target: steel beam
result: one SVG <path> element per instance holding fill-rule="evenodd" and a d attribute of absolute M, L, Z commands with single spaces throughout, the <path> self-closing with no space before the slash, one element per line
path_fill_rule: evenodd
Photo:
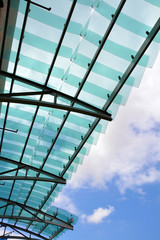
<path fill-rule="evenodd" d="M 63 110 L 68 111 L 70 111 L 78 113 L 87 115 L 98 118 L 104 119 L 110 121 L 112 120 L 111 115 L 102 111 L 101 111 L 102 113 L 101 114 L 94 112 L 86 110 L 82 108 L 79 108 L 68 105 L 59 104 L 55 103 L 51 103 L 44 101 L 35 100 L 22 98 L 4 97 L 0 96 L 0 102 L 16 103 L 21 104 L 26 104 L 33 105 L 37 106 L 42 107 L 54 108 Z"/>
<path fill-rule="evenodd" d="M 18 162 L 16 161 L 11 159 L 0 156 L 0 161 L 7 162 L 11 164 L 16 165 L 20 168 L 24 168 L 25 169 L 34 171 L 40 174 L 42 174 L 52 178 L 53 180 L 54 178 L 56 182 L 60 182 L 62 184 L 66 184 L 66 180 L 63 178 L 51 173 L 41 169 L 35 167 L 30 165 L 24 164 L 26 163 Z"/>
<path fill-rule="evenodd" d="M 52 72 L 54 66 L 58 55 L 59 53 L 60 48 L 67 30 L 69 24 L 73 13 L 75 7 L 77 2 L 77 0 L 74 0 L 71 6 L 67 19 L 64 25 L 64 28 L 58 43 L 55 54 L 54 55 L 52 62 L 50 66 L 49 70 L 45 83 L 46 86 L 48 82 Z"/>
<path fill-rule="evenodd" d="M 26 233 L 33 235 L 44 240 L 49 240 L 47 238 L 36 233 L 29 230 L 27 230 L 24 228 L 17 226 L 12 225 L 8 223 L 1 222 L 0 225 L 5 227 L 9 227 L 13 229 L 14 227 L 15 230 L 19 230 Z M 31 238 L 29 237 L 29 239 L 33 239 Z"/>
<path fill-rule="evenodd" d="M 0 175 L 3 175 L 14 171 L 19 170 L 25 167 L 20 166 L 22 167 L 15 168 L 7 171 L 1 172 L 0 171 Z"/>
<path fill-rule="evenodd" d="M 5 219 L 13 219 L 20 220 L 29 221 L 36 222 L 40 222 L 44 224 L 44 223 L 60 227 L 63 227 L 64 229 L 64 225 L 59 223 L 46 220 L 42 220 L 35 218 L 20 216 L 16 216 L 4 215 L 0 215 L 1 220 L 2 218 Z M 71 225 L 69 229 L 72 230 L 73 230 L 73 228 Z"/>
<path fill-rule="evenodd" d="M 0 198 L 0 201 L 6 202 L 10 205 L 16 205 L 20 207 L 24 210 L 29 210 L 35 212 L 35 213 L 43 215 L 45 217 L 47 217 L 51 219 L 50 221 L 53 220 L 57 222 L 62 226 L 65 228 L 72 230 L 73 230 L 73 226 L 70 224 L 54 216 L 52 216 L 52 215 L 37 209 L 29 206 L 25 204 L 20 203 L 6 199 L 2 198 Z M 42 218 L 42 222 L 43 224 L 43 220 Z M 31 212 L 29 213 L 32 214 L 34 216 Z M 39 219 L 41 218 L 36 218 Z"/>
<path fill-rule="evenodd" d="M 58 180 L 50 178 L 38 177 L 22 176 L 0 176 L 0 181 L 16 180 L 29 181 L 36 181 L 49 182 L 63 184 L 65 183 L 63 181 L 61 182 Z"/>
<path fill-rule="evenodd" d="M 16 236 L 0 236 L 0 239 L 8 238 L 11 239 L 15 239 L 26 240 L 26 237 Z M 40 240 L 42 239 L 34 238 L 29 238 L 30 240 Z M 21 232 L 20 234 L 22 234 Z M 16 229 L 15 230 L 16 232 Z M 27 238 L 27 239 L 28 239 L 28 238 Z"/>
<path fill-rule="evenodd" d="M 18 129 L 14 130 L 6 128 L 3 130 L 15 133 L 19 132 L 18 131 Z M 0 130 L 2 130 L 4 129 L 0 127 Z"/>
<path fill-rule="evenodd" d="M 16 79 L 16 80 L 24 83 L 38 88 L 44 91 L 40 92 L 41 91 L 32 92 L 26 92 L 12 93 L 8 93 L 0 94 L 0 99 L 4 99 L 2 100 L 4 101 L 10 97 L 21 96 L 39 95 L 50 94 L 54 96 L 56 98 L 60 97 L 70 101 L 70 102 L 78 104 L 85 108 L 86 108 L 93 111 L 101 116 L 101 115 L 105 117 L 106 120 L 110 119 L 111 119 L 111 114 L 108 113 L 94 106 L 83 101 L 73 97 L 69 95 L 51 88 L 45 86 L 30 80 L 12 74 L 1 70 L 0 73 L 0 75 Z M 68 109 L 68 111 L 73 111 L 72 109 Z M 40 106 L 42 105 L 35 104 L 34 105 Z M 77 108 L 77 112 L 78 110 L 80 108 Z M 43 102 L 44 101 L 39 101 L 39 102 Z M 57 108 L 59 108 L 58 106 L 57 104 Z M 20 99 L 19 97 L 18 99 Z M 36 101 L 38 102 L 38 100 Z M 55 106 L 54 108 L 56 108 Z M 60 109 L 62 109 L 61 107 Z M 9 100 L 8 101 L 9 103 Z M 108 119 L 107 118 L 108 116 Z"/>
<path fill-rule="evenodd" d="M 29 239 L 26 235 L 13 227 L 11 228 L 18 233 L 19 234 L 20 234 L 27 239 Z M 6 233 L 6 238 L 7 236 L 7 234 L 10 234 L 8 233 Z"/>
<path fill-rule="evenodd" d="M 0 209 L 1 209 L 8 206 L 10 204 L 8 204 L 1 206 Z"/>
<path fill-rule="evenodd" d="M 34 5 L 44 9 L 48 11 L 52 10 L 51 9 L 49 6 L 49 8 L 42 5 L 29 0 L 24 0 L 27 2 L 29 2 Z"/>

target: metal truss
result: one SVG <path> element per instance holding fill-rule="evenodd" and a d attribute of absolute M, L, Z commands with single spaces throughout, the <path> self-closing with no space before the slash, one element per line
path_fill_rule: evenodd
<path fill-rule="evenodd" d="M 25 237 L 17 236 L 8 236 L 2 235 L 4 236 L 0 236 L 0 239 L 8 238 L 11 239 L 17 239 L 24 240 L 28 239 L 26 236 Z M 41 240 L 38 238 L 32 238 L 34 237 L 30 238 L 29 239 L 34 240 Z M 15 229 L 14 230 L 17 232 Z M 20 232 L 20 234 L 21 234 L 21 233 Z"/>
<path fill-rule="evenodd" d="M 18 81 L 29 84 L 29 85 L 43 89 L 43 91 L 31 92 L 12 93 L 4 94 L 0 94 L 0 102 L 3 102 L 25 104 L 40 106 L 52 108 L 57 108 L 62 110 L 75 112 L 84 114 L 103 119 L 110 121 L 112 120 L 111 116 L 112 115 L 92 105 L 66 94 L 53 89 L 48 87 L 44 87 L 43 85 L 39 84 L 36 83 L 32 81 L 6 72 L 1 70 L 0 75 L 16 79 Z M 54 96 L 54 103 L 46 102 L 47 101 L 34 100 L 23 98 L 14 98 L 18 96 L 42 95 L 43 94 L 50 94 Z M 75 104 L 75 103 L 80 105 L 84 108 L 79 108 L 68 105 L 60 104 L 57 103 L 57 98 L 59 97 L 66 99 L 64 100 L 68 100 L 71 102 Z M 83 109 L 86 108 L 90 110 Z"/>
<path fill-rule="evenodd" d="M 1 181 L 10 180 L 16 180 L 31 181 L 35 181 L 50 182 L 55 183 L 57 182 L 61 184 L 65 184 L 62 182 L 58 181 L 55 179 L 41 177 L 37 177 L 23 176 L 0 176 L 0 181 L 3 180 Z"/>
<path fill-rule="evenodd" d="M 76 4 L 78 0 L 74 0 L 71 6 L 70 11 L 68 15 L 67 19 L 58 44 L 56 50 L 55 54 L 54 54 L 52 62 L 50 66 L 48 74 L 44 85 L 43 88 L 46 86 L 48 82 L 53 68 L 57 58 L 61 45 L 68 27 L 73 12 Z M 17 67 L 20 54 L 20 52 L 24 35 L 28 14 L 30 4 L 30 0 L 27 4 L 23 22 L 21 34 L 18 48 L 13 75 L 15 75 Z M 25 142 L 21 157 L 20 158 L 20 162 L 22 162 L 23 157 L 32 129 L 39 109 L 38 105 L 37 107 L 28 133 L 28 135 Z M 5 128 L 6 124 L 9 107 L 9 103 L 8 102 L 7 107 L 4 122 L 2 134 L 1 138 L 0 151 L 1 151 L 4 135 Z M 15 181 L 14 181 L 9 195 L 9 199 L 10 199 L 14 187 Z M 13 86 L 14 80 L 14 78 L 12 78 L 10 92 L 11 94 Z M 34 184 L 35 186 L 36 181 L 35 180 L 29 192 L 29 196 L 31 194 Z M 27 197 L 25 201 L 25 205 L 27 201 L 29 197 Z M 43 97 L 43 93 L 40 98 L 41 101 Z M 39 169 L 43 169 L 44 164 L 41 165 L 43 166 Z M 38 173 L 37 177 L 39 177 L 40 173 Z M 18 171 L 16 171 L 16 176 L 18 173 Z M 5 208 L 4 215 L 6 211 L 6 209 Z"/>
<path fill-rule="evenodd" d="M 20 203 L 6 199 L 2 198 L 0 198 L 0 201 L 6 202 L 8 204 L 3 206 L 4 207 L 5 207 L 9 205 L 17 206 L 21 208 L 21 209 L 26 211 L 32 215 L 32 217 L 17 216 L 13 215 L 6 215 L 0 216 L 0 218 L 14 219 L 18 219 L 30 221 L 40 222 L 44 224 L 49 224 L 61 227 L 68 229 L 73 230 L 73 226 L 69 223 L 62 220 L 53 215 L 52 217 L 52 215 L 37 209 L 29 206 L 25 204 Z M 41 214 L 42 216 L 42 218 L 36 216 L 34 213 Z M 45 219 L 47 218 L 51 219 L 49 220 Z M 57 213 L 54 214 L 57 215 Z M 28 229 L 27 227 L 26 229 Z M 52 222 L 53 221 L 55 222 Z"/>
<path fill-rule="evenodd" d="M 30 217 L 18 216 L 13 215 L 15 216 L 5 215 L 0 215 L 0 219 L 11 219 L 22 220 L 26 221 L 39 222 L 52 225 L 60 227 L 64 227 L 63 225 L 56 222 L 54 222 L 47 220 L 44 221 L 40 219 Z M 71 230 L 71 228 L 69 228 L 70 230 Z M 72 227 L 72 231 L 73 229 Z"/>
<path fill-rule="evenodd" d="M 21 162 L 18 162 L 14 160 L 0 156 L 0 161 L 7 162 L 11 164 L 19 166 L 17 167 L 19 168 L 15 168 L 4 172 L 1 172 L 0 175 L 1 175 L 14 171 L 22 169 L 25 169 L 27 174 L 28 169 L 29 170 L 31 170 L 39 174 L 42 174 L 50 178 L 38 177 L 32 178 L 32 180 L 37 181 L 43 181 L 54 182 L 64 184 L 66 184 L 66 179 L 63 178 L 51 173 L 41 169 L 39 169 L 33 166 L 25 164 Z M 16 180 L 17 177 L 17 180 L 23 180 L 18 178 L 21 177 L 25 180 L 31 180 L 30 177 L 26 175 L 27 176 L 0 176 L 0 180 Z"/>
<path fill-rule="evenodd" d="M 28 239 L 28 238 L 25 234 L 14 228 L 14 226 L 9 228 L 13 229 L 11 230 L 15 230 L 14 231 L 7 233 L 6 232 L 6 228 L 7 228 L 5 225 L 4 227 L 4 231 L 3 236 L 0 237 L 4 238 L 2 237 L 7 238 L 8 238 L 11 233 L 15 231 L 19 234 L 23 236 L 23 238 Z M 3 227 L 3 226 L 0 226 L 1 227 Z"/>
<path fill-rule="evenodd" d="M 31 131 L 41 102 L 43 103 L 42 99 L 44 94 L 48 91 L 53 91 L 47 94 L 52 94 L 55 98 L 55 102 L 57 99 L 57 97 L 61 97 L 71 101 L 71 105 L 69 107 L 75 109 L 74 104 L 79 104 L 84 107 L 96 113 L 104 115 L 104 113 L 108 115 L 107 118 L 111 117 L 106 112 L 113 101 L 121 89 L 136 66 L 146 50 L 149 46 L 157 33 L 160 29 L 160 18 L 157 22 L 149 34 L 139 50 L 133 59 L 131 63 L 125 72 L 104 106 L 102 110 L 98 109 L 98 112 L 93 106 L 86 106 L 79 103 L 78 97 L 93 67 L 113 27 L 120 13 L 122 8 L 126 1 L 122 0 L 114 15 L 110 24 L 102 40 L 100 40 L 100 44 L 92 60 L 88 65 L 88 68 L 85 75 L 80 84 L 79 88 L 77 92 L 72 100 L 65 97 L 59 94 L 64 94 L 59 92 L 56 95 L 53 89 L 46 87 L 49 79 L 57 57 L 66 31 L 73 11 L 76 3 L 76 1 L 73 2 L 65 27 L 63 31 L 55 54 L 46 79 L 45 85 L 42 85 L 16 75 L 16 67 L 17 65 L 23 37 L 26 21 L 26 20 L 24 22 L 16 59 L 15 68 L 13 74 L 8 73 L 4 71 L 0 70 L 0 74 L 3 76 L 9 77 L 13 79 L 13 81 L 16 80 L 29 84 L 38 88 L 42 90 L 42 92 L 36 92 L 41 96 L 39 101 L 34 101 L 37 108 L 25 143 L 19 163 L 22 164 L 22 159 L 24 154 Z M 20 227 L 8 224 L 1 222 L 1 226 L 14 228 L 18 231 L 22 231 L 28 234 L 33 235 L 42 239 L 46 240 L 48 239 L 40 235 L 48 225 L 47 221 L 43 229 L 38 234 L 28 230 L 32 223 L 35 219 L 39 222 L 37 215 L 42 211 L 30 207 L 26 205 L 30 195 L 35 185 L 36 181 L 34 182 L 24 204 L 21 205 L 22 210 L 20 212 L 19 217 L 23 210 L 29 211 L 33 211 L 36 213 L 33 218 L 30 219 L 30 223 L 25 230 Z M 100 117 L 98 117 L 89 128 L 89 129 L 85 136 L 82 136 L 82 141 L 76 149 L 72 156 L 70 156 L 69 160 L 63 171 L 61 172 L 60 177 L 63 178 L 66 172 L 90 136 L 93 131 L 100 121 Z M 54 146 L 69 115 L 72 110 L 68 108 L 67 110 L 68 112 L 65 117 L 47 154 L 42 165 L 37 173 L 38 178 L 40 174 L 50 153 Z M 59 182 L 56 182 L 43 202 L 40 207 L 41 210 L 57 186 Z M 2 99 L 6 99 L 6 102 L 11 102 L 12 99 L 20 99 L 15 97 L 12 93 L 12 88 L 11 86 L 10 95 L 11 96 L 1 95 Z M 1 146 L 2 146 L 3 139 L 5 128 L 7 118 L 8 110 L 6 112 L 2 135 Z M 50 240 L 55 237 L 66 227 L 60 225 L 60 229 L 49 238 Z M 6 207 L 9 205 L 20 205 L 12 201 L 6 199 L 3 201 L 8 203 L 4 206 L 1 207 Z M 21 167 L 16 169 L 17 173 L 20 168 L 23 167 L 22 165 L 17 166 Z M 49 222 L 54 217 L 52 216 L 46 216 L 50 218 Z M 12 191 L 14 184 L 14 182 L 9 197 L 11 197 Z M 57 103 L 53 103 L 52 106 L 57 105 Z M 27 14 L 25 14 L 25 20 L 27 18 Z M 47 101 L 43 104 L 49 104 Z M 25 104 L 32 104 L 31 103 L 22 103 Z M 21 101 L 25 100 L 22 97 Z M 41 213 L 42 215 L 47 213 Z M 99 111 L 102 111 L 101 114 Z M 8 106 L 9 109 L 9 103 Z"/>
<path fill-rule="evenodd" d="M 30 239 L 32 240 L 32 237 L 30 236 L 34 235 L 34 240 L 35 238 L 35 236 L 39 238 L 40 239 L 47 240 L 49 239 L 45 237 L 36 233 L 31 231 L 32 230 L 27 230 L 24 228 L 17 226 L 12 225 L 8 223 L 6 223 L 0 222 L 0 225 L 4 227 L 8 227 L 14 230 L 20 234 L 26 238 L 24 239 Z M 30 235 L 29 236 L 28 238 L 25 234 L 24 236 L 24 232 Z M 1 239 L 3 237 L 3 238 L 7 236 L 2 236 L 1 235 Z"/>
<path fill-rule="evenodd" d="M 103 38 L 100 42 L 100 44 L 91 62 L 91 63 L 88 64 L 88 68 L 85 75 L 81 82 L 79 87 L 74 97 L 76 99 L 78 99 L 78 97 L 94 65 L 104 45 L 108 38 L 111 31 L 112 30 L 117 19 L 126 1 L 127 0 L 121 0 L 121 1 L 109 25 Z M 44 167 L 45 163 L 55 144 L 57 140 L 70 113 L 71 112 L 67 112 L 61 125 L 58 130 L 53 142 L 45 158 L 41 167 L 41 169 Z M 41 209 L 43 207 L 50 196 L 55 189 L 57 185 L 56 183 L 55 183 L 46 198 L 41 205 Z M 70 159 L 64 169 L 60 175 L 60 176 L 64 175 L 66 171 L 72 163 L 74 161 Z M 35 183 L 34 183 L 25 201 L 26 203 L 34 187 Z M 58 234 L 59 233 L 55 233 L 50 239 L 57 236 Z M 77 149 L 76 149 L 73 155 L 75 155 L 77 153 Z M 48 81 L 50 75 L 48 75 L 46 81 Z M 72 108 L 74 104 L 74 102 L 73 101 L 71 104 Z M 82 139 L 81 143 L 86 143 Z M 62 228 L 58 231 L 60 232 L 64 229 Z M 22 152 L 21 158 L 23 157 L 23 153 Z M 29 138 L 30 133 L 29 131 L 28 138 Z M 24 149 L 26 148 L 26 145 L 25 144 Z M 32 127 L 34 125 L 31 125 L 31 129 Z M 33 121 L 32 123 L 34 123 L 34 118 Z"/>

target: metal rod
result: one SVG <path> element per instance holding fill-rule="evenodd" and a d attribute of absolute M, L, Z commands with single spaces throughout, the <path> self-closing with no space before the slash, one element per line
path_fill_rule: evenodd
<path fill-rule="evenodd" d="M 6 205 L 0 207 L 0 209 L 1 209 L 8 206 L 10 204 L 6 204 Z"/>
<path fill-rule="evenodd" d="M 11 180 L 16 180 L 31 181 L 35 181 L 50 182 L 55 183 L 64 184 L 64 182 L 59 180 L 50 178 L 38 177 L 34 177 L 26 176 L 28 177 L 24 176 L 0 176 L 0 181 Z"/>
<path fill-rule="evenodd" d="M 73 13 L 75 7 L 77 2 L 77 0 L 74 0 L 72 4 L 71 8 L 66 21 L 64 27 L 62 34 L 58 43 L 58 46 L 57 46 L 55 54 L 52 61 L 51 65 L 49 69 L 48 75 L 46 79 L 45 86 L 46 84 L 47 83 L 48 83 L 51 73 L 56 61 L 59 51 L 61 47 L 61 45 L 63 41 L 65 35 L 69 24 Z"/>
<path fill-rule="evenodd" d="M 23 104 L 35 105 L 41 107 L 39 106 L 43 107 L 54 108 L 63 110 L 68 111 L 70 111 L 87 115 L 92 116 L 98 118 L 104 119 L 109 121 L 113 120 L 112 119 L 110 115 L 110 114 L 103 112 L 105 111 L 100 111 L 102 112 L 101 114 L 91 111 L 86 110 L 84 109 L 66 105 L 51 103 L 43 101 L 28 99 L 18 98 L 14 98 L 8 97 L 10 98 L 4 97 L 0 97 L 0 102 L 16 103 Z"/>
<path fill-rule="evenodd" d="M 9 239 L 15 239 L 26 240 L 26 237 L 16 236 L 9 236 Z M 29 238 L 30 240 L 40 240 L 42 239 L 36 238 Z M 3 236 L 0 236 L 0 240 L 1 239 L 5 238 L 4 234 Z M 19 232 L 19 234 L 23 234 L 22 233 L 18 231 L 15 229 L 16 232 Z M 27 239 L 28 239 L 28 238 L 27 238 Z"/>
<path fill-rule="evenodd" d="M 60 177 L 56 175 L 41 169 L 35 167 L 24 163 L 21 163 L 17 161 L 7 158 L 0 156 L 0 160 L 4 162 L 7 162 L 18 166 L 23 168 L 37 172 L 37 173 L 49 176 L 49 177 L 57 179 L 57 181 L 64 182 L 62 183 L 66 184 L 66 180 L 65 179 Z"/>
<path fill-rule="evenodd" d="M 18 219 L 27 221 L 40 222 L 44 224 L 45 223 L 56 226 L 65 228 L 63 224 L 59 223 L 46 220 L 44 221 L 41 219 L 27 217 L 21 216 L 16 216 L 4 215 L 0 215 L 0 218 L 7 219 Z M 69 225 L 68 229 L 73 230 L 73 226 Z"/>
<path fill-rule="evenodd" d="M 41 221 L 42 222 L 44 222 L 40 219 L 42 218 L 40 218 L 33 213 L 25 207 L 22 205 L 17 204 L 18 206 L 22 208 L 22 209 L 30 214 Z M 14 204 L 14 206 L 15 206 L 15 205 Z"/>
<path fill-rule="evenodd" d="M 5 76 L 7 77 L 16 79 L 18 81 L 22 82 L 26 84 L 28 84 L 37 88 L 39 88 L 43 90 L 43 92 L 30 92 L 18 93 L 14 93 L 0 94 L 0 98 L 2 98 L 8 96 L 8 97 L 17 96 L 35 95 L 48 94 L 50 94 L 54 96 L 61 97 L 72 102 L 80 105 L 86 108 L 88 108 L 93 111 L 98 112 L 96 113 L 108 114 L 108 116 L 111 116 L 111 114 L 107 113 L 96 107 L 83 101 L 69 95 L 51 88 L 48 87 L 32 81 L 16 75 L 14 75 L 10 73 L 4 71 L 0 71 L 0 75 Z"/>
<path fill-rule="evenodd" d="M 4 174 L 12 172 L 20 169 L 24 168 L 24 166 L 22 166 L 20 167 L 6 171 L 2 172 L 0 172 L 0 175 L 4 175 Z"/>
<path fill-rule="evenodd" d="M 24 210 L 27 211 L 25 210 L 30 210 L 37 213 L 38 214 L 40 214 L 44 216 L 48 217 L 53 220 L 62 224 L 63 224 L 64 227 L 69 229 L 73 227 L 72 225 L 54 216 L 51 216 L 53 215 L 47 213 L 32 207 L 25 204 L 20 203 L 13 201 L 3 198 L 0 197 L 0 201 L 6 202 L 11 205 L 16 205 L 20 207 Z M 31 212 L 29 213 L 33 215 Z"/>
<path fill-rule="evenodd" d="M 4 223 L 3 221 L 3 223 L 1 222 L 0 224 L 3 226 L 9 227 L 13 229 L 13 227 L 16 231 L 19 230 L 25 232 L 29 234 L 31 234 L 45 240 L 49 240 L 47 238 L 36 233 L 31 231 L 32 230 L 27 230 L 24 228 L 18 226 L 14 226 L 8 223 Z M 23 235 L 22 232 L 21 234 Z"/>
<path fill-rule="evenodd" d="M 51 7 L 48 8 L 44 6 L 39 4 L 32 1 L 30 1 L 31 4 L 35 5 L 46 10 L 50 11 L 51 9 Z M 27 2 L 29 2 L 28 0 L 24 0 Z"/>
<path fill-rule="evenodd" d="M 23 233 L 22 233 L 13 227 L 11 227 L 13 230 L 20 234 L 27 239 L 30 239 Z M 9 236 L 8 236 L 9 238 L 11 237 Z"/>
<path fill-rule="evenodd" d="M 14 130 L 5 128 L 4 130 L 7 131 L 15 133 L 19 132 L 18 131 L 18 129 Z M 4 129 L 0 127 L 0 130 L 2 130 Z"/>

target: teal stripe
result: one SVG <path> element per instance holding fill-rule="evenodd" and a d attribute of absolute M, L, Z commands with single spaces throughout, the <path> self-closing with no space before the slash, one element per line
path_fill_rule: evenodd
<path fill-rule="evenodd" d="M 137 52 L 134 50 L 121 45 L 108 39 L 105 44 L 103 48 L 103 50 L 104 50 L 114 55 L 124 59 L 128 61 L 131 61 L 131 55 L 135 56 Z M 84 36 L 84 38 L 90 42 L 98 47 L 99 45 L 99 40 L 103 39 L 101 38 L 103 37 L 99 35 L 89 30 L 88 30 Z M 146 67 L 149 59 L 149 56 L 145 54 L 144 54 L 141 60 L 138 64 Z M 133 46 L 132 46 L 133 48 L 135 47 Z"/>
<path fill-rule="evenodd" d="M 23 42 L 29 45 L 34 47 L 45 51 L 54 54 L 56 50 L 56 48 L 58 44 L 54 42 L 48 40 L 35 35 L 30 33 L 26 31 L 24 37 Z M 70 58 L 72 54 L 72 49 L 69 47 L 64 46 L 62 45 L 59 52 L 59 56 L 67 57 Z M 15 28 L 14 38 L 18 40 L 20 39 L 21 29 L 19 28 Z M 7 30 L 7 34 L 10 36 L 11 31 L 12 33 L 13 26 L 9 25 L 8 29 Z"/>
<path fill-rule="evenodd" d="M 160 1 L 158 0 L 144 0 L 147 2 L 158 7 L 160 7 Z"/>
<path fill-rule="evenodd" d="M 62 30 L 64 29 L 64 25 L 66 21 L 66 19 L 62 17 L 56 15 L 50 12 L 44 10 L 33 5 L 31 5 L 31 10 L 29 14 L 29 18 L 30 17 L 38 21 L 39 22 L 43 23 L 49 26 Z M 82 25 L 78 23 L 71 21 L 67 30 L 69 32 L 75 34 L 80 34 L 81 28 L 82 30 Z M 21 1 L 20 2 L 19 12 L 23 13 L 24 15 L 25 11 L 25 2 Z"/>

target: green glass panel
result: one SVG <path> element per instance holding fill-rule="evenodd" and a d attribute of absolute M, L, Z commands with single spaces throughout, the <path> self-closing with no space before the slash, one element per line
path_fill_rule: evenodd
<path fill-rule="evenodd" d="M 145 0 L 145 1 L 150 3 L 158 7 L 160 7 L 160 2 L 156 0 Z"/>
<path fill-rule="evenodd" d="M 38 22 L 40 22 L 52 27 L 57 28 L 61 30 L 64 28 L 64 25 L 66 21 L 66 19 L 64 18 L 51 13 L 40 8 L 39 7 L 37 12 L 37 6 L 32 5 L 31 10 L 29 14 L 30 17 L 36 20 L 38 20 Z M 71 21 L 70 25 L 68 29 L 68 31 L 75 34 L 79 34 L 82 28 L 80 24 Z M 21 2 L 19 9 L 20 12 L 24 13 L 24 4 L 25 3 Z"/>

